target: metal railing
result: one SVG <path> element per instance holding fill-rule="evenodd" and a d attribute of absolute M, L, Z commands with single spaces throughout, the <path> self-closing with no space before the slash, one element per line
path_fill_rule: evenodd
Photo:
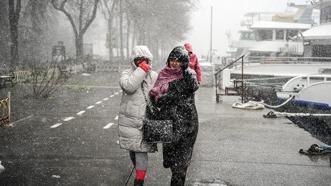
<path fill-rule="evenodd" d="M 244 76 L 243 78 L 244 72 L 243 74 L 244 68 L 244 59 L 245 55 L 243 55 L 241 56 L 232 62 L 231 62 L 217 71 L 214 75 L 215 77 L 215 86 L 216 102 L 220 102 L 219 97 L 221 94 L 218 89 L 222 84 L 221 85 L 221 80 L 222 78 L 220 77 L 222 72 L 226 69 L 234 65 L 235 63 L 240 62 L 241 62 L 242 69 L 241 70 L 241 80 L 242 84 L 241 89 L 241 99 L 243 103 L 244 97 Z"/>
<path fill-rule="evenodd" d="M 272 57 L 254 56 L 246 56 L 245 59 L 245 63 L 262 63 L 285 64 L 283 63 L 290 64 L 290 63 L 297 64 L 303 64 L 322 63 L 331 63 L 331 57 L 291 57 L 293 56 L 285 57 Z"/>
<path fill-rule="evenodd" d="M 242 83 L 240 87 L 236 87 L 239 89 L 238 93 L 240 93 L 242 101 L 244 100 L 244 96 L 245 92 L 244 93 L 245 86 L 257 84 L 255 85 L 264 86 L 262 81 L 266 81 L 265 83 L 266 86 L 270 86 L 278 88 L 280 82 L 272 83 L 264 78 L 257 78 L 260 80 L 254 79 L 246 79 L 244 82 L 244 65 L 256 64 L 307 64 L 311 65 L 318 64 L 331 64 L 331 57 L 291 57 L 293 56 L 285 57 L 274 57 L 252 56 L 243 55 L 221 68 L 214 74 L 215 78 L 215 85 L 216 101 L 219 102 L 219 97 L 222 95 L 220 91 L 220 87 L 222 87 L 222 73 L 225 69 L 232 68 L 239 70 L 238 75 L 242 77 L 240 77 Z M 288 81 L 289 77 L 268 77 L 271 81 L 275 79 L 280 79 L 279 81 L 283 82 L 283 79 Z M 331 73 L 331 68 L 326 67 L 320 69 L 321 73 Z M 241 64 L 238 63 L 241 62 Z"/>

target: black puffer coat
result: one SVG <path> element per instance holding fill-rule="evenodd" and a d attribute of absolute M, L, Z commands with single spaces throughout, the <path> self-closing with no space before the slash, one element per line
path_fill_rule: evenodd
<path fill-rule="evenodd" d="M 172 120 L 174 123 L 173 130 L 174 128 L 174 137 L 172 143 L 163 144 L 163 156 L 164 160 L 163 164 L 165 168 L 171 167 L 173 169 L 181 169 L 185 168 L 189 165 L 192 155 L 193 147 L 196 140 L 197 135 L 198 131 L 198 116 L 195 104 L 194 96 L 194 92 L 198 89 L 198 85 L 197 81 L 195 77 L 195 73 L 190 68 L 182 79 L 172 81 L 169 84 L 168 92 L 166 94 L 159 98 L 157 102 L 153 101 L 152 102 L 153 107 L 157 107 L 155 115 L 148 114 L 146 115 L 152 119 L 165 120 Z"/>

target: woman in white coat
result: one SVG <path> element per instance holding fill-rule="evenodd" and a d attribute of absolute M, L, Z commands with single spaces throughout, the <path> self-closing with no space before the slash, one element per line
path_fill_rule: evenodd
<path fill-rule="evenodd" d="M 151 62 L 153 57 L 147 46 L 137 46 L 133 48 L 131 59 L 130 60 L 131 67 L 127 70 L 123 71 L 119 82 L 123 92 L 120 105 L 119 120 L 119 142 L 121 148 L 129 150 L 130 157 L 135 168 L 135 178 L 134 185 L 143 185 L 147 169 L 148 156 L 147 153 L 156 152 L 157 148 L 156 144 L 147 144 L 142 139 L 143 132 L 142 131 L 143 120 L 145 116 L 146 107 L 146 103 L 142 90 L 147 96 L 149 91 L 153 86 L 157 77 L 157 73 L 151 70 Z M 143 90 L 141 86 L 144 86 Z"/>

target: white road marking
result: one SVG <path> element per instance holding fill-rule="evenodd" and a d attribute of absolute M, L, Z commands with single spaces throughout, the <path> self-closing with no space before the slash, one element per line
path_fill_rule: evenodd
<path fill-rule="evenodd" d="M 97 105 L 102 103 L 102 101 L 99 101 L 94 104 L 98 104 Z"/>
<path fill-rule="evenodd" d="M 118 120 L 118 115 L 116 115 L 116 118 L 115 116 L 114 120 Z"/>
<path fill-rule="evenodd" d="M 117 95 L 120 93 L 116 92 L 113 94 Z"/>
<path fill-rule="evenodd" d="M 116 143 L 119 144 L 119 140 L 117 140 Z"/>
<path fill-rule="evenodd" d="M 102 128 L 104 129 L 109 129 L 113 124 L 114 123 L 111 123 L 107 124 L 107 125 Z"/>
<path fill-rule="evenodd" d="M 80 116 L 86 112 L 85 110 L 84 110 L 79 112 L 76 114 Z"/>
<path fill-rule="evenodd" d="M 114 97 L 114 95 L 111 95 L 110 98 Z"/>
<path fill-rule="evenodd" d="M 109 98 L 105 98 L 102 100 L 106 101 L 110 99 Z"/>
<path fill-rule="evenodd" d="M 76 117 L 69 116 L 71 117 L 67 117 L 62 120 L 64 121 L 69 121 L 75 118 Z"/>
<path fill-rule="evenodd" d="M 61 177 L 58 175 L 52 175 L 52 178 L 60 179 Z"/>
<path fill-rule="evenodd" d="M 95 107 L 94 105 L 90 105 L 92 106 L 88 106 L 87 109 L 91 109 Z"/>
<path fill-rule="evenodd" d="M 57 123 L 53 125 L 49 128 L 56 128 L 62 125 L 62 123 Z"/>
<path fill-rule="evenodd" d="M 13 122 L 8 125 L 10 126 L 14 126 L 14 124 L 16 124 L 22 121 L 29 119 L 33 117 L 33 115 L 30 115 L 26 117 Z"/>
<path fill-rule="evenodd" d="M 120 92 L 124 91 L 122 90 L 118 91 Z"/>

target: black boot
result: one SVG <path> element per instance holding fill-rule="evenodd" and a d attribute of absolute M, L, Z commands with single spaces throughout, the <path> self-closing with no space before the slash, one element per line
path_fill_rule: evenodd
<path fill-rule="evenodd" d="M 144 180 L 136 180 L 135 178 L 134 182 L 134 186 L 143 186 L 144 184 Z"/>
<path fill-rule="evenodd" d="M 183 167 L 179 169 L 173 169 L 173 168 L 171 169 L 172 173 L 171 182 L 171 186 L 183 186 L 185 185 L 185 181 L 186 177 L 187 167 Z"/>

